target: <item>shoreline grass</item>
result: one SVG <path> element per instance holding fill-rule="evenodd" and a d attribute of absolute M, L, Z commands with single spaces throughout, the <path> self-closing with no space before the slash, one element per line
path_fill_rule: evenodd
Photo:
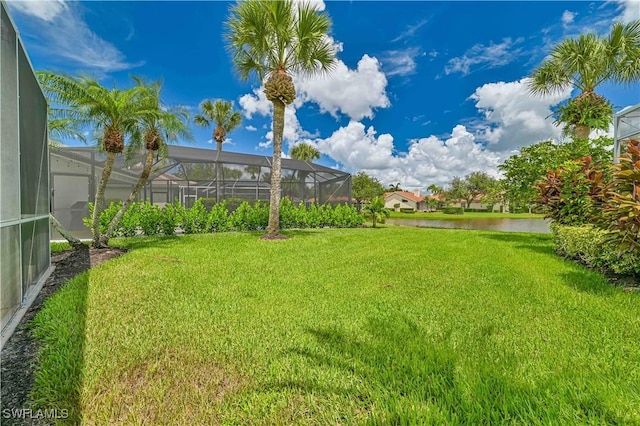
<path fill-rule="evenodd" d="M 34 332 L 44 342 L 33 397 L 39 407 L 70 407 L 76 422 L 91 424 L 124 423 L 223 424 L 476 424 L 517 423 L 521 424 L 640 423 L 640 349 L 636 343 L 640 330 L 640 297 L 609 285 L 602 276 L 554 256 L 549 235 L 388 227 L 372 229 L 286 231 L 291 239 L 274 242 L 259 241 L 259 233 L 233 233 L 161 238 L 118 240 L 131 251 L 74 279 L 49 300 L 35 321 Z"/>
<path fill-rule="evenodd" d="M 390 214 L 390 218 L 399 219 L 432 219 L 436 220 L 445 219 L 449 220 L 470 219 L 544 219 L 544 214 L 528 213 L 501 213 L 497 212 L 493 213 L 485 212 L 466 212 L 460 215 L 456 214 L 446 214 L 440 211 L 434 212 L 423 212 L 407 213 L 391 211 Z"/>

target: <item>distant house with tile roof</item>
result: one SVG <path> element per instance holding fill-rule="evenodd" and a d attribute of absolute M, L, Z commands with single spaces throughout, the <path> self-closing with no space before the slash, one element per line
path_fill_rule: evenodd
<path fill-rule="evenodd" d="M 420 195 L 419 190 L 414 191 L 416 192 L 400 191 L 387 192 L 384 194 L 385 206 L 386 208 L 398 211 L 401 209 L 412 209 L 415 211 L 423 211 L 427 210 L 426 196 Z"/>

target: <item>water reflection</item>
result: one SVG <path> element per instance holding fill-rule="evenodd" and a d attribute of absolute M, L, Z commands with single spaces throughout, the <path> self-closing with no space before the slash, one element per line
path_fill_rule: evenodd
<path fill-rule="evenodd" d="M 520 219 L 498 218 L 476 218 L 472 219 L 453 219 L 449 220 L 443 219 L 387 219 L 385 224 L 415 227 L 443 228 L 452 229 L 461 229 L 484 230 L 510 232 L 549 233 L 550 233 L 549 221 L 541 219 Z"/>

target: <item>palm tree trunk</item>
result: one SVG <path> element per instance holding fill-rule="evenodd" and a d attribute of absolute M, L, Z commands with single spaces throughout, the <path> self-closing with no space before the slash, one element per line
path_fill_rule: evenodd
<path fill-rule="evenodd" d="M 50 223 L 59 234 L 68 241 L 73 248 L 78 248 L 84 245 L 80 240 L 76 238 L 67 231 L 63 226 L 55 217 L 51 212 L 49 216 L 50 220 Z"/>
<path fill-rule="evenodd" d="M 123 216 L 131 205 L 137 198 L 140 191 L 146 183 L 152 167 L 155 153 L 153 150 L 147 150 L 147 154 L 143 170 L 136 185 L 128 197 L 124 202 L 120 209 L 113 218 L 110 223 L 106 232 L 101 237 L 101 244 L 107 245 L 109 240 Z"/>
<path fill-rule="evenodd" d="M 218 204 L 221 200 L 220 192 L 221 192 L 222 169 L 219 164 L 219 160 L 220 154 L 222 150 L 222 141 L 217 141 L 217 145 L 216 166 L 216 201 Z"/>
<path fill-rule="evenodd" d="M 591 130 L 589 126 L 582 124 L 576 124 L 574 130 L 574 137 L 577 138 L 581 139 L 585 139 L 589 138 L 590 132 Z"/>
<path fill-rule="evenodd" d="M 102 247 L 100 240 L 100 236 L 99 219 L 104 207 L 104 199 L 106 188 L 116 157 L 116 152 L 108 152 L 99 184 L 98 188 L 96 192 L 92 221 L 93 245 L 97 248 Z"/>
<path fill-rule="evenodd" d="M 284 127 L 285 104 L 278 100 L 273 101 L 274 106 L 273 125 L 273 147 L 274 151 L 273 155 L 271 175 L 270 202 L 270 208 L 268 230 L 268 236 L 275 236 L 279 234 L 280 227 L 279 222 L 279 213 L 281 182 L 281 162 L 282 142 Z"/>

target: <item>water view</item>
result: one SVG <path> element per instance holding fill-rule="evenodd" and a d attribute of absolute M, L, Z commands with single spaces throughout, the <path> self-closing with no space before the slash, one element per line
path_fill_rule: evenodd
<path fill-rule="evenodd" d="M 452 229 L 461 229 L 484 230 L 510 232 L 550 233 L 549 222 L 543 219 L 520 219 L 498 218 L 475 218 L 473 219 L 387 219 L 386 224 L 391 225 L 415 227 L 443 228 Z"/>

